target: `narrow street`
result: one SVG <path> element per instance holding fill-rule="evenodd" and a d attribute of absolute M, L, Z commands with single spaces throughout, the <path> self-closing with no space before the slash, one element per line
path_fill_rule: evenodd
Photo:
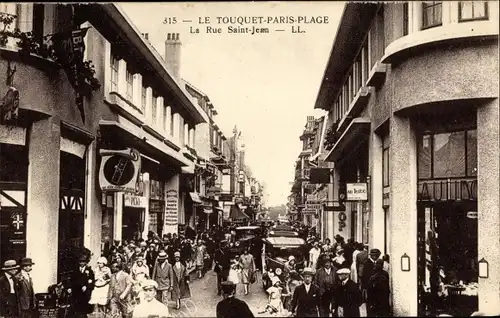
<path fill-rule="evenodd" d="M 191 292 L 191 299 L 183 301 L 180 311 L 175 309 L 175 306 L 172 301 L 169 305 L 172 317 L 215 317 L 217 304 L 222 298 L 222 296 L 217 295 L 217 274 L 210 270 L 203 279 L 196 279 L 194 273 L 191 274 L 192 278 L 190 286 Z M 258 312 L 264 310 L 267 303 L 267 296 L 264 291 L 259 277 L 258 282 L 252 285 L 249 295 L 245 296 L 243 292 L 243 286 L 238 286 L 237 291 L 237 297 L 247 302 L 250 308 L 256 317 Z"/>

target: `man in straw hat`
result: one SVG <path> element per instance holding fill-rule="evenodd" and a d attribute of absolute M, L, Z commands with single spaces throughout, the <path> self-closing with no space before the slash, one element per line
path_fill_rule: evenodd
<path fill-rule="evenodd" d="M 20 312 L 20 317 L 31 317 L 34 315 L 36 308 L 36 301 L 34 293 L 33 282 L 30 273 L 34 264 L 31 258 L 23 258 L 20 262 L 21 271 L 19 276 L 19 295 L 18 299 Z"/>
<path fill-rule="evenodd" d="M 320 291 L 318 286 L 312 283 L 314 275 L 314 271 L 310 268 L 305 268 L 302 273 L 303 279 L 303 283 L 295 288 L 291 303 L 291 312 L 295 314 L 295 316 L 300 317 L 319 317 L 320 299 Z"/>
<path fill-rule="evenodd" d="M 226 281 L 221 283 L 222 293 L 224 299 L 219 302 L 216 306 L 216 318 L 253 318 L 254 316 L 247 304 L 243 301 L 235 297 L 236 285 L 230 281 Z"/>
<path fill-rule="evenodd" d="M 134 308 L 132 318 L 146 318 L 152 316 L 162 318 L 170 317 L 168 307 L 156 299 L 156 295 L 158 287 L 158 284 L 153 280 L 144 280 L 141 284 L 142 289 L 144 293 L 143 301 Z"/>
<path fill-rule="evenodd" d="M 19 287 L 16 275 L 18 273 L 19 267 L 15 260 L 6 260 L 1 269 L 3 273 L 0 277 L 0 317 L 18 317 L 19 315 L 18 299 L 19 293 Z"/>
<path fill-rule="evenodd" d="M 164 304 L 168 304 L 168 294 L 172 288 L 172 284 L 173 270 L 171 264 L 167 261 L 168 257 L 166 252 L 162 251 L 158 255 L 156 263 L 153 270 L 152 279 L 158 284 L 157 291 L 156 299 Z"/>
<path fill-rule="evenodd" d="M 357 284 L 350 279 L 350 270 L 346 268 L 342 268 L 337 271 L 337 273 L 339 280 L 339 285 L 336 291 L 336 307 L 333 311 L 337 310 L 337 315 L 340 317 L 360 317 L 360 312 L 359 308 L 362 303 L 361 293 Z"/>

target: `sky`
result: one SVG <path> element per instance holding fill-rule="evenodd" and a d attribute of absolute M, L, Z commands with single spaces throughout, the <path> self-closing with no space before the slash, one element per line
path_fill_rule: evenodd
<path fill-rule="evenodd" d="M 313 109 L 344 5 L 343 2 L 250 2 L 192 3 L 119 3 L 124 11 L 142 33 L 148 33 L 150 41 L 162 56 L 165 51 L 164 43 L 167 33 L 178 33 L 182 43 L 180 73 L 183 78 L 205 93 L 209 97 L 218 113 L 214 120 L 226 136 L 230 137 L 235 125 L 241 131 L 246 147 L 245 160 L 255 178 L 265 185 L 267 206 L 286 204 L 294 177 L 294 165 L 302 146 L 299 138 L 304 128 L 307 115 L 322 116 L 325 112 Z M 244 25 L 218 23 L 217 16 L 226 19 L 230 17 L 262 17 L 271 21 L 280 16 L 301 17 L 300 29 L 306 33 L 291 33 L 292 24 L 281 23 L 271 24 L 261 24 L 254 20 Z M 269 28 L 269 34 L 228 33 L 228 26 L 244 28 Z M 220 27 L 223 33 L 207 33 L 207 25 L 213 30 Z M 329 23 L 311 23 L 311 19 L 317 22 L 326 15 Z M 204 22 L 207 16 L 211 24 L 200 24 L 200 19 Z M 197 27 L 200 33 L 193 33 Z"/>

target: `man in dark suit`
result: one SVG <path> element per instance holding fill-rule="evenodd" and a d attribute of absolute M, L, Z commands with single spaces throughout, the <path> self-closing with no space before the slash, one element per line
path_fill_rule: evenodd
<path fill-rule="evenodd" d="M 350 279 L 350 269 L 344 268 L 337 271 L 337 274 L 340 282 L 338 287 L 336 290 L 336 307 L 338 307 L 334 309 L 339 317 L 360 317 L 360 312 L 359 308 L 362 303 L 361 293 L 357 284 Z"/>
<path fill-rule="evenodd" d="M 319 317 L 320 299 L 320 291 L 318 285 L 312 284 L 312 280 L 314 276 L 314 271 L 310 268 L 305 268 L 302 274 L 303 278 L 303 283 L 295 288 L 291 303 L 291 309 L 292 313 L 294 313 L 296 317 Z"/>
<path fill-rule="evenodd" d="M 19 277 L 19 295 L 18 299 L 20 312 L 20 317 L 23 318 L 25 317 L 28 318 L 34 317 L 36 310 L 36 301 L 34 293 L 33 282 L 30 273 L 34 264 L 31 258 L 24 258 L 20 261 L 21 271 Z"/>
<path fill-rule="evenodd" d="M 18 304 L 19 290 L 18 279 L 16 278 L 19 268 L 15 260 L 6 260 L 1 269 L 4 273 L 0 277 L 0 317 L 10 318 L 19 317 L 19 308 Z"/>
<path fill-rule="evenodd" d="M 75 316 L 84 317 L 92 311 L 92 307 L 89 303 L 94 285 L 95 280 L 94 273 L 91 268 L 88 264 L 88 259 L 86 255 L 81 255 L 79 258 L 79 266 L 72 274 L 71 280 L 72 300 L 73 309 L 75 313 Z"/>
<path fill-rule="evenodd" d="M 230 268 L 230 259 L 227 247 L 225 242 L 221 242 L 219 248 L 215 252 L 215 258 L 214 256 L 215 264 L 214 270 L 217 275 L 217 289 L 219 296 L 222 292 L 221 285 L 222 282 L 227 280 Z"/>
<path fill-rule="evenodd" d="M 228 281 L 224 281 L 221 285 L 223 296 L 225 298 L 216 305 L 216 318 L 254 318 L 253 314 L 246 303 L 239 299 L 234 297 L 236 289 L 236 285 L 232 282 Z"/>
<path fill-rule="evenodd" d="M 331 257 L 327 254 L 323 256 L 323 266 L 316 273 L 314 281 L 319 288 L 319 296 L 321 300 L 320 313 L 321 317 L 328 317 L 329 313 L 331 312 L 330 307 L 335 307 L 335 303 L 334 292 L 337 285 L 337 278 L 336 273 L 338 269 L 332 265 Z"/>
<path fill-rule="evenodd" d="M 363 295 L 363 301 L 366 302 L 366 298 L 367 288 L 369 281 L 374 272 L 374 267 L 375 263 L 379 258 L 381 254 L 380 250 L 376 249 L 371 249 L 369 255 L 369 257 L 365 261 L 363 265 L 363 268 L 361 276 L 361 288 Z"/>

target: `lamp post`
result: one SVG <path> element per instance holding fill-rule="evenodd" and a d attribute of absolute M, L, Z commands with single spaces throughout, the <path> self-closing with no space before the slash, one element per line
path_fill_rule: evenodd
<path fill-rule="evenodd" d="M 401 271 L 405 272 L 409 272 L 410 270 L 410 258 L 405 252 L 401 257 Z"/>
<path fill-rule="evenodd" d="M 483 258 L 478 262 L 479 272 L 478 276 L 481 278 L 488 278 L 489 276 L 489 263 Z"/>

